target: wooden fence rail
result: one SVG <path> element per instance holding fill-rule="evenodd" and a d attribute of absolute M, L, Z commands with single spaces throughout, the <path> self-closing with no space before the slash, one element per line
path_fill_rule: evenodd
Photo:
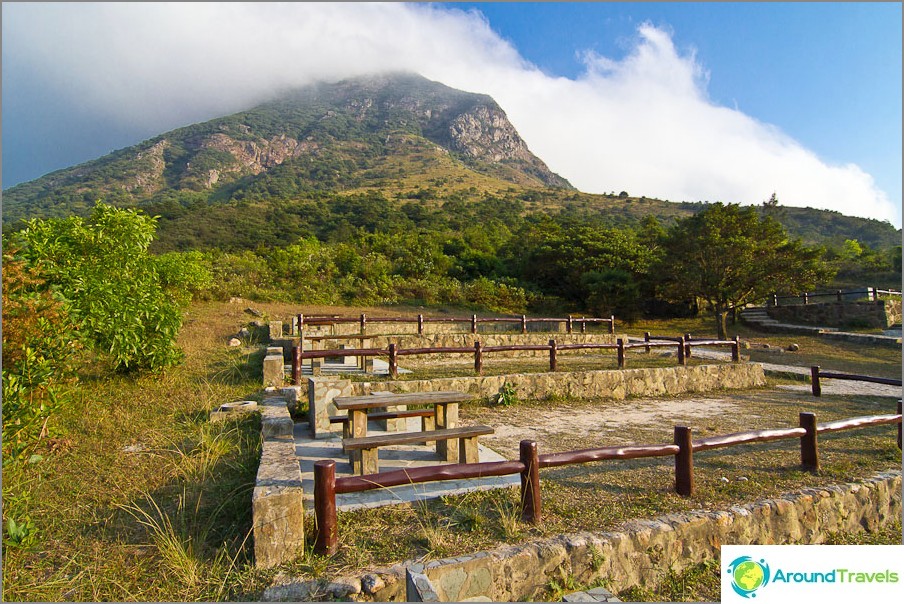
<path fill-rule="evenodd" d="M 475 314 L 468 317 L 430 317 L 420 314 L 415 317 L 370 317 L 363 313 L 357 317 L 350 317 L 319 315 L 310 315 L 298 314 L 292 322 L 298 333 L 303 333 L 305 325 L 325 326 L 347 324 L 359 324 L 360 334 L 366 333 L 368 323 L 397 323 L 406 324 L 417 323 L 418 335 L 423 335 L 425 323 L 463 323 L 470 324 L 470 332 L 476 334 L 480 323 L 520 323 L 522 333 L 527 333 L 527 324 L 532 323 L 565 323 L 567 333 L 573 333 L 575 324 L 578 324 L 581 333 L 586 333 L 587 324 L 608 324 L 608 333 L 615 334 L 615 319 L 614 315 L 607 318 L 587 317 L 546 318 L 521 316 L 522 317 L 479 317 Z"/>
<path fill-rule="evenodd" d="M 697 340 L 687 341 L 683 336 L 676 338 L 646 338 L 644 342 L 630 342 L 619 338 L 615 344 L 598 344 L 592 343 L 570 344 L 559 344 L 552 338 L 547 345 L 518 345 L 484 346 L 477 340 L 473 347 L 440 347 L 400 348 L 394 343 L 389 344 L 388 349 L 364 348 L 319 350 L 303 351 L 300 346 L 293 347 L 292 362 L 292 373 L 293 383 L 300 385 L 302 376 L 301 367 L 303 359 L 310 359 L 351 356 L 360 357 L 387 357 L 390 375 L 395 378 L 398 374 L 398 357 L 432 354 L 474 354 L 475 374 L 481 375 L 483 366 L 483 355 L 498 352 L 529 351 L 547 351 L 549 355 L 549 371 L 557 371 L 558 351 L 591 350 L 615 350 L 617 355 L 617 367 L 622 370 L 626 365 L 626 350 L 644 348 L 648 353 L 652 347 L 668 347 L 677 349 L 678 365 L 686 365 L 686 358 L 690 356 L 692 346 L 730 346 L 732 350 L 732 362 L 740 362 L 740 344 L 738 336 L 731 340 Z"/>
<path fill-rule="evenodd" d="M 867 300 L 878 301 L 880 296 L 896 296 L 900 297 L 903 293 L 893 290 L 882 290 L 877 287 L 865 287 L 867 288 L 854 290 L 836 290 L 832 292 L 805 292 L 797 295 L 779 296 L 774 292 L 771 296 L 769 302 L 772 306 L 780 306 L 779 301 L 784 300 L 793 300 L 792 304 L 809 304 L 813 298 L 830 297 L 835 298 L 837 302 L 842 302 L 845 297 L 862 294 Z"/>
<path fill-rule="evenodd" d="M 867 382 L 895 386 L 902 386 L 902 379 L 876 377 L 863 375 L 821 371 L 820 366 L 811 366 L 811 388 L 813 396 L 821 397 L 821 386 L 820 379 L 825 378 Z"/>
<path fill-rule="evenodd" d="M 673 456 L 675 460 L 675 491 L 683 496 L 692 496 L 694 488 L 693 453 L 712 449 L 795 438 L 800 440 L 801 467 L 814 472 L 819 469 L 818 434 L 875 426 L 897 424 L 897 447 L 901 448 L 901 400 L 897 404 L 896 414 L 858 417 L 818 424 L 813 413 L 799 413 L 799 427 L 748 431 L 693 440 L 691 427 L 675 426 L 673 444 L 608 447 L 539 455 L 536 441 L 521 440 L 518 461 L 506 461 L 421 467 L 360 476 L 336 478 L 334 460 L 321 460 L 314 463 L 314 493 L 317 528 L 315 553 L 331 555 L 338 549 L 336 494 L 356 492 L 409 484 L 521 474 L 521 517 L 525 522 L 538 523 L 542 517 L 538 469 L 606 460 Z"/>

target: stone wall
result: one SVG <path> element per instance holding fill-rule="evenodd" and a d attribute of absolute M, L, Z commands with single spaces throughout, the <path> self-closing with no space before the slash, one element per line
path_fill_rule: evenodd
<path fill-rule="evenodd" d="M 596 333 L 585 334 L 577 333 L 533 333 L 519 334 L 463 333 L 449 333 L 397 335 L 377 335 L 351 339 L 319 340 L 310 343 L 310 349 L 317 350 L 337 349 L 340 345 L 349 348 L 357 347 L 387 349 L 391 342 L 404 349 L 415 348 L 437 348 L 464 347 L 473 348 L 476 341 L 480 341 L 483 346 L 539 345 L 548 345 L 551 338 L 559 344 L 615 344 L 618 336 L 610 334 Z M 549 356 L 549 351 L 505 351 L 488 353 L 486 358 Z M 467 353 L 442 353 L 426 355 L 419 355 L 414 359 L 439 358 L 453 356 L 473 356 L 472 352 Z M 613 350 L 608 354 L 615 354 Z"/>
<path fill-rule="evenodd" d="M 763 365 L 756 363 L 725 364 L 634 369 L 569 372 L 553 372 L 446 378 L 427 380 L 406 380 L 371 382 L 354 382 L 350 380 L 325 377 L 308 378 L 309 419 L 312 435 L 316 438 L 330 437 L 330 430 L 340 430 L 339 425 L 329 425 L 328 416 L 341 414 L 331 402 L 338 396 L 357 396 L 380 391 L 404 392 L 459 391 L 470 393 L 476 398 L 488 397 L 498 393 L 503 383 L 513 384 L 519 396 L 527 398 L 554 395 L 609 398 L 620 400 L 628 397 L 651 396 L 672 396 L 687 393 L 766 386 Z"/>
<path fill-rule="evenodd" d="M 301 471 L 295 448 L 293 431 L 294 423 L 290 416 L 285 398 L 270 394 L 260 405 L 262 420 L 262 453 L 252 497 L 252 523 L 256 566 L 263 568 L 271 567 L 295 558 L 304 549 L 304 502 Z"/>
<path fill-rule="evenodd" d="M 268 588 L 263 595 L 265 601 L 289 601 L 347 599 L 362 601 L 406 601 L 405 568 L 426 575 L 441 601 L 460 601 L 480 596 L 495 601 L 524 601 L 532 598 L 552 580 L 572 576 L 578 585 L 604 578 L 613 593 L 640 584 L 657 584 L 668 569 L 679 573 L 697 563 L 719 557 L 721 544 L 823 544 L 830 533 L 874 531 L 901 517 L 901 471 L 895 470 L 857 483 L 804 489 L 784 496 L 720 510 L 703 510 L 672 514 L 649 520 L 632 521 L 612 532 L 570 534 L 422 564 L 412 562 L 327 581 L 286 582 Z"/>
<path fill-rule="evenodd" d="M 818 303 L 767 307 L 766 312 L 772 318 L 781 322 L 796 323 L 830 327 L 845 327 L 886 328 L 901 322 L 901 300 L 890 299 L 874 301 Z"/>
<path fill-rule="evenodd" d="M 365 328 L 365 335 L 417 335 L 417 323 L 414 319 L 411 323 L 378 322 L 368 321 Z M 360 322 L 333 325 L 305 325 L 305 335 L 352 335 L 360 333 Z M 451 334 L 471 334 L 471 324 L 469 320 L 455 323 L 436 323 L 425 321 L 422 335 Z M 478 334 L 521 334 L 521 322 L 492 323 L 482 323 L 477 324 Z M 565 321 L 527 322 L 527 333 L 565 334 L 567 330 Z M 592 334 L 609 334 L 609 323 L 586 323 L 585 328 L 586 332 Z M 293 317 L 284 322 L 284 334 L 297 334 L 297 320 Z M 574 318 L 572 329 L 573 333 L 581 333 L 580 319 Z M 616 329 L 619 324 L 616 318 Z"/>

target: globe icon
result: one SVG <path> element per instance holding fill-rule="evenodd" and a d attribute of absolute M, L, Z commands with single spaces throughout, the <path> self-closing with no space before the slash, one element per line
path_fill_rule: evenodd
<path fill-rule="evenodd" d="M 745 591 L 751 592 L 763 585 L 765 577 L 763 569 L 759 564 L 752 560 L 748 560 L 737 565 L 734 570 L 733 577 L 735 584 Z"/>

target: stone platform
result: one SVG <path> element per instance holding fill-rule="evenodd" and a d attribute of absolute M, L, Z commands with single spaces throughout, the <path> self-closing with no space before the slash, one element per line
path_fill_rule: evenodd
<path fill-rule="evenodd" d="M 398 504 L 471 491 L 508 487 L 521 484 L 518 475 L 433 482 L 337 495 L 337 509 L 341 511 Z M 352 472 L 348 456 L 341 451 L 341 436 L 315 439 L 310 436 L 309 426 L 306 422 L 294 424 L 295 449 L 301 469 L 305 509 L 313 510 L 313 465 L 317 460 L 331 459 L 336 460 L 336 477 L 351 476 Z M 402 469 L 447 464 L 437 456 L 434 445 L 396 445 L 382 448 L 379 452 L 380 472 Z M 497 461 L 506 461 L 502 456 L 485 446 L 478 445 L 480 462 Z M 368 436 L 386 433 L 375 421 L 368 424 Z M 419 418 L 408 418 L 407 431 L 419 431 L 421 427 Z"/>

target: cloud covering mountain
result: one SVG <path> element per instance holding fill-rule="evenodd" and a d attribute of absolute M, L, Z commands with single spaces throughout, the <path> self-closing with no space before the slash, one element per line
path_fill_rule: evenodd
<path fill-rule="evenodd" d="M 7 88 L 20 82 L 54 100 L 49 109 L 28 106 L 25 117 L 36 126 L 53 127 L 60 137 L 72 132 L 85 137 L 74 120 L 106 125 L 97 141 L 124 146 L 165 130 L 247 108 L 283 90 L 322 79 L 333 81 L 377 71 L 411 70 L 456 88 L 488 94 L 498 101 L 534 153 L 581 190 L 589 192 L 621 191 L 673 200 L 760 203 L 775 192 L 783 205 L 818 207 L 900 223 L 900 209 L 856 164 L 831 165 L 773 126 L 711 101 L 707 94 L 708 71 L 693 55 L 678 52 L 669 33 L 648 24 L 640 25 L 625 57 L 616 59 L 585 52 L 585 72 L 575 79 L 549 76 L 522 58 L 513 46 L 494 32 L 480 13 L 444 9 L 441 5 L 316 3 L 194 4 L 187 3 L 59 4 L 4 4 L 4 107 L 8 107 Z M 16 140 L 25 134 L 4 119 L 4 139 L 11 128 Z M 48 148 L 62 144 L 43 134 Z M 87 160 L 102 153 L 94 152 L 69 163 Z"/>

